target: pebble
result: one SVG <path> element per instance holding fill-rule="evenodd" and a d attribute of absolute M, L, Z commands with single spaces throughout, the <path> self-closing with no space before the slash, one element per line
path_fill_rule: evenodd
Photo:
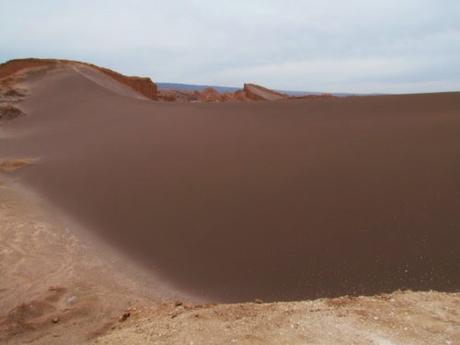
<path fill-rule="evenodd" d="M 73 295 L 74 296 L 69 296 L 66 300 L 67 304 L 71 305 L 75 304 L 75 303 L 77 299 L 77 297 Z"/>
<path fill-rule="evenodd" d="M 119 321 L 122 322 L 127 320 L 131 315 L 132 314 L 128 311 L 126 312 L 120 317 Z"/>

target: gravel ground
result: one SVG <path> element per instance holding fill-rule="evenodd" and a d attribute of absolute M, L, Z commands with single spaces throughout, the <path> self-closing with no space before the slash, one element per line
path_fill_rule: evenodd
<path fill-rule="evenodd" d="M 460 294 L 451 293 L 398 291 L 391 294 L 368 297 L 347 297 L 298 302 L 257 304 L 252 303 L 225 305 L 209 305 L 205 306 L 164 304 L 156 308 L 135 310 L 127 321 L 121 322 L 107 334 L 95 340 L 93 344 L 131 344 L 313 344 L 327 344 L 426 345 L 449 345 L 460 344 Z"/>

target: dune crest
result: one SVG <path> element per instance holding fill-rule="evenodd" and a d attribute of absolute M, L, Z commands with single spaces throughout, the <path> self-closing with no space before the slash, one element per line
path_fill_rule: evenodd
<path fill-rule="evenodd" d="M 5 83 L 12 79 L 15 74 L 39 68 L 53 69 L 58 67 L 67 66 L 81 71 L 85 71 L 89 73 L 90 69 L 96 70 L 125 85 L 149 99 L 157 99 L 157 86 L 150 78 L 131 76 L 127 76 L 109 69 L 87 63 L 69 60 L 55 59 L 45 59 L 27 58 L 25 59 L 17 59 L 8 61 L 0 65 L 0 79 Z"/>

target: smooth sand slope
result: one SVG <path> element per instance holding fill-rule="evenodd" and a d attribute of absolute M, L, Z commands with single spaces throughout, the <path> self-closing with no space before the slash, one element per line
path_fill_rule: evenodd
<path fill-rule="evenodd" d="M 139 99 L 117 93 L 73 69 L 63 68 L 42 76 L 29 84 L 30 96 L 20 105 L 27 115 L 4 124 L 0 156 L 38 159 L 37 163 L 15 173 L 19 181 L 31 187 L 98 234 L 161 274 L 167 281 L 191 294 L 219 301 L 286 300 L 353 294 L 371 294 L 399 289 L 458 291 L 460 287 L 459 213 L 460 180 L 460 93 L 394 96 L 335 98 L 277 102 L 209 104 L 170 104 Z"/>
<path fill-rule="evenodd" d="M 152 274 L 145 275 L 125 257 L 105 246 L 73 222 L 63 218 L 59 210 L 49 207 L 43 199 L 12 182 L 15 175 L 9 170 L 10 178 L 0 174 L 0 324 L 0 344 L 20 344 L 52 345 L 69 344 L 224 344 L 301 344 L 408 345 L 457 344 L 460 340 L 460 294 L 432 292 L 398 292 L 370 297 L 345 297 L 302 302 L 256 304 L 252 303 L 224 305 L 198 304 L 196 300 L 185 302 L 184 296 L 174 295 L 174 288 L 165 286 Z"/>

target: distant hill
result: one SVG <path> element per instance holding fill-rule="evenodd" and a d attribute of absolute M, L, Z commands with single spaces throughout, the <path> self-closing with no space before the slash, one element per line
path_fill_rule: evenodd
<path fill-rule="evenodd" d="M 209 85 L 202 85 L 192 84 L 176 83 L 160 82 L 156 82 L 156 84 L 160 90 L 169 90 L 192 91 L 202 91 L 207 88 L 211 87 L 221 93 L 228 92 L 234 92 L 243 88 Z M 274 91 L 283 93 L 292 96 L 318 95 L 324 94 L 324 92 L 301 91 L 283 90 L 274 90 Z M 332 93 L 332 95 L 339 97 L 352 96 L 357 94 L 349 93 Z"/>

